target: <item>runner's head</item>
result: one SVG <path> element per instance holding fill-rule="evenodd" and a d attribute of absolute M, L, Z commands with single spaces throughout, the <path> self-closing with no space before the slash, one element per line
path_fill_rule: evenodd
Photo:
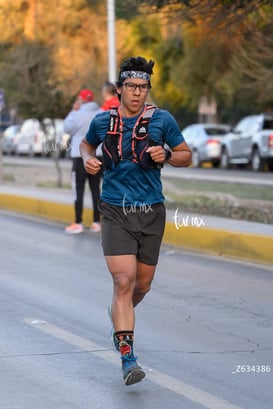
<path fill-rule="evenodd" d="M 149 90 L 151 87 L 151 76 L 153 72 L 154 61 L 151 60 L 149 61 L 142 57 L 130 57 L 122 62 L 120 68 L 119 77 L 117 83 L 117 87 L 121 87 L 123 82 L 127 79 L 142 79 L 147 80 L 149 85 Z"/>

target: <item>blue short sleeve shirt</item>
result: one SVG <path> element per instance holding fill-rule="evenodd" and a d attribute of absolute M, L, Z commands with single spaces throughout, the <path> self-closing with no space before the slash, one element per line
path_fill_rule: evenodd
<path fill-rule="evenodd" d="M 164 197 L 162 192 L 161 173 L 160 169 L 143 170 L 138 164 L 129 159 L 122 159 L 114 170 L 105 170 L 103 177 L 103 183 L 101 196 L 102 200 L 112 205 L 119 206 L 142 206 L 146 204 L 154 204 L 164 202 Z M 148 133 L 151 139 L 161 145 L 166 144 L 171 148 L 181 144 L 184 140 L 177 123 L 174 118 L 168 111 L 157 108 L 150 120 L 148 128 Z M 103 141 L 107 133 L 110 115 L 110 111 L 106 111 L 97 115 L 92 121 L 86 136 L 87 142 L 96 148 Z M 122 153 L 125 158 L 130 156 L 131 152 L 132 131 L 138 116 L 122 118 L 123 122 Z"/>

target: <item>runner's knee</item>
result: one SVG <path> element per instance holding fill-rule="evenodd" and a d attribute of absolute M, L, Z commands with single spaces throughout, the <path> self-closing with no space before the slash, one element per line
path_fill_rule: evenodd
<path fill-rule="evenodd" d="M 120 274 L 112 274 L 114 286 L 114 288 L 120 292 L 124 292 L 131 291 L 134 286 L 134 277 L 131 275 L 123 273 L 118 273 Z"/>
<path fill-rule="evenodd" d="M 137 282 L 135 286 L 135 293 L 143 294 L 147 294 L 150 291 L 151 287 L 151 282 Z"/>

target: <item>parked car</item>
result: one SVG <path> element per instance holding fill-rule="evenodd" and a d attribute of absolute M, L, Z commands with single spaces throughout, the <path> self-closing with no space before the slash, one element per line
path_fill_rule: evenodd
<path fill-rule="evenodd" d="M 30 156 L 39 155 L 44 155 L 44 151 L 45 135 L 44 131 L 43 131 L 41 123 L 36 119 L 26 119 L 22 124 L 15 148 L 15 153 L 19 155 L 22 154 L 26 154 Z"/>
<path fill-rule="evenodd" d="M 3 133 L 2 146 L 2 150 L 3 154 L 7 154 L 11 155 L 15 153 L 16 141 L 18 140 L 20 128 L 20 125 L 10 125 Z"/>
<path fill-rule="evenodd" d="M 229 168 L 233 165 L 250 165 L 253 171 L 263 170 L 266 164 L 271 172 L 273 169 L 273 112 L 271 113 L 263 113 L 259 115 L 251 115 L 243 118 L 232 131 L 222 140 L 221 151 L 221 167 L 225 169 Z"/>
<path fill-rule="evenodd" d="M 44 127 L 46 138 L 44 150 L 47 155 L 52 156 L 54 152 L 59 154 L 60 157 L 67 157 L 69 153 L 70 147 L 70 135 L 64 132 L 64 125 L 62 119 L 50 119 L 46 118 L 43 122 L 44 123 Z"/>
<path fill-rule="evenodd" d="M 231 129 L 230 125 L 223 124 L 219 124 L 201 123 L 199 124 L 193 124 L 188 126 L 182 130 L 182 134 L 192 151 L 192 165 L 195 167 L 199 167 L 202 163 L 206 162 L 210 162 L 213 167 L 218 167 L 220 163 L 221 149 L 221 140 Z"/>
<path fill-rule="evenodd" d="M 50 156 L 57 152 L 60 156 L 64 156 L 64 152 L 69 149 L 69 136 L 64 131 L 62 119 L 52 119 L 46 118 L 41 122 L 36 119 L 27 119 L 23 122 L 15 147 L 15 153 L 19 155 L 24 154 L 31 156 L 37 155 Z"/>

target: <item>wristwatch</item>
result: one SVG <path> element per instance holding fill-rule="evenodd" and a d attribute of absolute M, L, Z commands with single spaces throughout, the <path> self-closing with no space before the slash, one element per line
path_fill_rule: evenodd
<path fill-rule="evenodd" d="M 168 149 L 165 148 L 164 151 L 165 149 L 165 158 L 164 162 L 166 162 L 170 160 L 172 155 L 172 152 Z"/>

